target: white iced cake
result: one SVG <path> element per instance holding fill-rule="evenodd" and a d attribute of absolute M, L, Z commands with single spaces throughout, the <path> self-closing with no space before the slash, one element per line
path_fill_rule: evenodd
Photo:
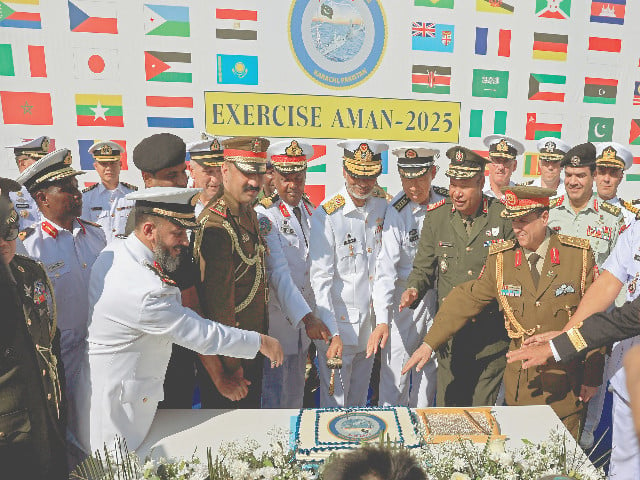
<path fill-rule="evenodd" d="M 356 448 L 363 442 L 379 442 L 381 435 L 385 442 L 389 441 L 409 448 L 419 446 L 420 439 L 415 427 L 410 410 L 405 407 L 377 407 L 375 408 L 336 408 L 302 409 L 297 418 L 295 435 L 296 445 L 296 459 L 300 461 L 319 462 L 327 458 L 331 453 Z"/>

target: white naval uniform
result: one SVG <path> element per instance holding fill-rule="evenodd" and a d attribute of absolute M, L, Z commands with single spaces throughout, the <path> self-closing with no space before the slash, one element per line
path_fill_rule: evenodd
<path fill-rule="evenodd" d="M 411 272 L 419 241 L 419 237 L 427 211 L 444 201 L 444 197 L 431 189 L 428 205 L 420 205 L 408 199 L 404 192 L 397 194 L 388 206 L 386 212 L 382 237 L 382 247 L 377 259 L 375 283 L 373 289 L 373 302 L 376 324 L 389 324 L 389 337 L 386 345 L 382 352 L 379 391 L 379 405 L 386 406 L 399 405 L 422 408 L 433 405 L 436 386 L 436 360 L 428 362 L 420 373 L 412 371 L 406 375 L 400 375 L 402 367 L 421 343 L 435 316 L 437 305 L 437 292 L 434 288 L 428 291 L 414 310 L 408 309 L 398 312 L 399 299 L 406 288 L 406 280 Z"/>
<path fill-rule="evenodd" d="M 278 339 L 282 346 L 285 358 L 282 366 L 270 369 L 266 362 L 263 372 L 262 399 L 262 408 L 301 408 L 303 404 L 306 362 L 310 341 L 301 319 L 316 307 L 309 277 L 310 263 L 308 240 L 310 236 L 312 206 L 303 200 L 297 205 L 300 209 L 302 223 L 298 222 L 292 206 L 278 198 L 267 208 L 260 203 L 255 207 L 259 219 L 260 233 L 267 245 L 266 264 L 270 290 L 268 309 L 269 313 L 269 335 Z"/>
<path fill-rule="evenodd" d="M 163 399 L 163 384 L 173 342 L 202 354 L 217 354 L 248 358 L 254 358 L 260 347 L 260 335 L 256 333 L 225 326 L 202 317 L 182 305 L 180 292 L 175 283 L 149 267 L 154 263 L 152 251 L 133 234 L 123 241 L 115 243 L 103 251 L 94 264 L 89 285 L 90 322 L 87 340 L 88 358 L 83 366 L 82 443 L 86 451 L 102 449 L 104 444 L 112 448 L 116 435 L 125 439 L 130 450 L 135 450 L 144 439 L 152 423 L 159 401 Z"/>
<path fill-rule="evenodd" d="M 491 188 L 491 186 L 489 178 L 487 176 L 485 186 L 483 190 L 483 194 L 486 196 L 494 198 L 498 198 Z M 509 181 L 509 187 L 512 187 L 516 185 L 513 181 Z M 502 202 L 504 198 L 504 194 L 498 199 Z"/>
<path fill-rule="evenodd" d="M 560 180 L 560 181 L 556 190 L 556 195 L 555 193 L 554 197 L 564 195 L 566 194 L 566 191 L 564 181 L 564 177 L 561 173 Z M 532 186 L 542 187 L 542 182 L 540 176 L 533 181 Z"/>
<path fill-rule="evenodd" d="M 637 336 L 615 343 L 607 367 L 607 374 L 610 379 L 610 385 L 613 392 L 612 419 L 613 424 L 612 435 L 612 447 L 609 475 L 612 480 L 636 480 L 640 478 L 640 447 L 633 423 L 632 415 L 629 406 L 629 396 L 626 385 L 626 377 L 622 362 L 624 354 L 634 345 L 640 344 L 640 336 Z M 640 295 L 640 222 L 635 222 L 621 234 L 612 252 L 601 268 L 609 272 L 625 285 L 627 293 L 627 300 L 632 301 Z"/>
<path fill-rule="evenodd" d="M 19 217 L 19 227 L 21 231 L 41 220 L 41 214 L 35 201 L 27 190 L 26 187 L 22 186 L 21 190 L 17 192 L 10 192 L 9 196 Z"/>
<path fill-rule="evenodd" d="M 636 213 L 629 210 L 622 204 L 620 199 L 617 195 L 615 197 L 606 201 L 606 202 L 615 206 L 619 207 L 624 218 L 624 222 L 627 227 L 636 222 Z M 604 201 L 598 195 L 598 199 L 602 202 Z"/>
<path fill-rule="evenodd" d="M 78 219 L 74 220 L 72 232 L 48 220 L 44 220 L 26 229 L 23 244 L 29 256 L 43 263 L 54 289 L 57 314 L 57 324 L 60 331 L 61 356 L 64 367 L 67 402 L 67 432 L 73 436 L 69 439 L 72 443 L 78 442 L 78 414 L 77 407 L 79 380 L 79 372 L 82 361 L 87 330 L 89 308 L 88 293 L 89 278 L 92 265 L 106 244 L 105 236 L 101 227 Z"/>
<path fill-rule="evenodd" d="M 127 194 L 137 190 L 131 186 L 120 182 L 117 187 L 112 190 L 107 189 L 103 183 L 98 183 L 92 186 L 87 189 L 83 190 L 82 199 L 83 204 L 82 217 L 101 225 L 106 237 L 107 243 L 111 243 L 117 235 L 124 235 L 128 216 L 136 202 L 124 198 Z"/>
<path fill-rule="evenodd" d="M 328 347 L 324 341 L 315 341 L 318 353 L 321 388 L 320 406 L 324 407 L 365 406 L 374 358 L 366 359 L 366 345 L 372 330 L 373 320 L 372 295 L 376 258 L 381 246 L 382 233 L 387 201 L 381 188 L 379 196 L 370 196 L 363 207 L 357 208 L 344 187 L 337 194 L 325 201 L 315 210 L 311 224 L 310 254 L 311 258 L 311 283 L 316 301 L 316 315 L 325 323 L 332 335 L 339 334 L 344 346 L 342 360 L 343 366 L 335 376 L 335 395 L 328 395 L 330 372 L 326 365 L 326 354 Z M 333 213 L 328 214 L 325 208 Z"/>

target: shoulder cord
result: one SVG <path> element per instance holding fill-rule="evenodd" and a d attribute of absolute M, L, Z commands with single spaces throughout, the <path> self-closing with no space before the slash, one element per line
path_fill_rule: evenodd
<path fill-rule="evenodd" d="M 531 336 L 535 333 L 535 328 L 529 329 L 524 329 L 520 323 L 516 319 L 512 309 L 505 296 L 500 293 L 503 285 L 503 252 L 497 253 L 496 266 L 497 289 L 498 299 L 503 309 L 505 318 L 505 325 L 509 338 L 515 339 L 517 338 L 521 338 L 525 335 Z"/>
<path fill-rule="evenodd" d="M 581 292 L 581 297 L 583 297 L 585 293 L 585 287 L 587 270 L 588 250 L 589 249 L 582 249 L 583 253 L 582 263 L 581 282 L 580 286 Z"/>

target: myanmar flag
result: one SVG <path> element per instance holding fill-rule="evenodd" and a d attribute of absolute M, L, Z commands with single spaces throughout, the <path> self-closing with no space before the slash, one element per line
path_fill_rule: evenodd
<path fill-rule="evenodd" d="M 76 94 L 75 97 L 76 104 L 77 126 L 103 126 L 124 127 L 123 119 L 122 96 L 118 95 L 90 94 Z"/>
<path fill-rule="evenodd" d="M 18 92 L 0 91 L 0 100 L 2 103 L 2 111 L 4 124 L 53 125 L 51 99 L 50 93 L 28 92 Z"/>

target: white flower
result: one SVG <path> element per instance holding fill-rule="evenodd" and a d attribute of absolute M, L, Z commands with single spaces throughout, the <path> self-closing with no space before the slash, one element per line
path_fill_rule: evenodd
<path fill-rule="evenodd" d="M 471 480 L 471 478 L 467 475 L 463 473 L 457 472 L 456 472 L 451 475 L 450 480 Z"/>
<path fill-rule="evenodd" d="M 464 470 L 467 466 L 467 463 L 465 459 L 457 456 L 453 458 L 453 468 L 458 471 Z"/>
<path fill-rule="evenodd" d="M 505 451 L 505 439 L 503 438 L 494 438 L 489 440 L 488 445 L 487 447 L 489 452 L 496 453 L 504 453 Z"/>

